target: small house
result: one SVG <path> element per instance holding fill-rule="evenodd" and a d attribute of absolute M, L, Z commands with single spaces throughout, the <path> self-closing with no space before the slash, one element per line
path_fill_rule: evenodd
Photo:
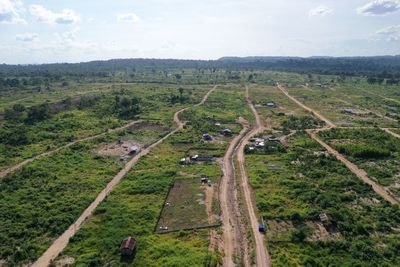
<path fill-rule="evenodd" d="M 215 123 L 215 126 L 220 127 L 221 125 L 221 123 L 217 123 L 219 122 Z"/>
<path fill-rule="evenodd" d="M 186 158 L 182 158 L 181 160 L 180 158 L 179 164 L 182 165 L 186 164 L 187 159 Z"/>
<path fill-rule="evenodd" d="M 190 158 L 192 161 L 201 162 L 209 162 L 213 161 L 213 156 L 211 155 L 193 155 L 195 156 L 191 156 Z"/>
<path fill-rule="evenodd" d="M 202 177 L 201 180 L 202 185 L 203 184 L 207 183 L 208 179 L 206 177 Z"/>
<path fill-rule="evenodd" d="M 325 213 L 321 213 L 323 214 L 319 214 L 319 218 L 322 223 L 330 223 L 332 220 L 331 216 L 330 216 Z"/>
<path fill-rule="evenodd" d="M 125 238 L 122 242 L 120 246 L 120 251 L 122 256 L 129 256 L 133 254 L 136 248 L 136 240 L 130 236 L 126 238 Z"/>
<path fill-rule="evenodd" d="M 266 140 L 262 138 L 251 138 L 250 141 L 254 143 L 258 143 L 263 142 Z"/>
<path fill-rule="evenodd" d="M 208 179 L 207 183 L 210 188 L 212 185 L 212 183 L 210 179 Z"/>
<path fill-rule="evenodd" d="M 203 134 L 202 139 L 205 141 L 212 141 L 213 139 L 213 137 L 209 134 Z"/>
<path fill-rule="evenodd" d="M 271 135 L 268 137 L 268 141 L 275 142 L 279 142 L 280 140 L 280 138 L 273 135 Z"/>
<path fill-rule="evenodd" d="M 352 114 L 355 112 L 351 109 L 349 108 L 345 108 L 347 109 L 344 109 L 344 113 Z"/>
<path fill-rule="evenodd" d="M 257 148 L 261 148 L 265 147 L 265 142 L 263 141 L 261 142 L 256 142 L 255 147 Z"/>
<path fill-rule="evenodd" d="M 276 106 L 277 105 L 273 102 L 268 102 L 267 101 L 266 106 L 270 108 L 275 108 Z"/>
<path fill-rule="evenodd" d="M 137 145 L 134 145 L 130 147 L 130 151 L 129 152 L 130 154 L 134 154 L 138 152 L 139 148 Z"/>
<path fill-rule="evenodd" d="M 232 136 L 232 131 L 229 129 L 224 129 L 222 132 L 223 135 L 226 136 Z"/>

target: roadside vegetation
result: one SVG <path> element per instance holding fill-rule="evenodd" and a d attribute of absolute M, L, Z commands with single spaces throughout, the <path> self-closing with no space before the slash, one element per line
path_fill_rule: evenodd
<path fill-rule="evenodd" d="M 306 134 L 298 134 L 293 137 L 286 151 L 278 150 L 274 152 L 249 154 L 245 157 L 251 182 L 256 198 L 257 207 L 260 214 L 267 223 L 267 240 L 274 266 L 397 266 L 400 262 L 400 258 L 396 252 L 400 246 L 398 229 L 400 210 L 398 206 L 392 206 L 374 194 L 371 188 L 360 181 L 343 165 L 327 154 L 318 144 L 314 142 Z M 319 214 L 328 214 L 332 220 L 327 224 L 321 222 Z"/>
<path fill-rule="evenodd" d="M 50 244 L 54 238 L 58 236 L 67 229 L 113 177 L 123 166 L 124 162 L 121 157 L 100 155 L 97 150 L 106 144 L 113 142 L 118 142 L 125 139 L 133 140 L 145 146 L 153 142 L 165 134 L 165 128 L 155 125 L 144 125 L 130 128 L 120 132 L 104 136 L 97 139 L 76 144 L 59 152 L 52 156 L 37 160 L 18 171 L 3 178 L 0 183 L 0 226 L 2 230 L 0 236 L 0 257 L 6 260 L 7 266 L 13 266 L 32 261 L 39 257 Z"/>
<path fill-rule="evenodd" d="M 105 93 L 96 96 L 88 97 L 69 98 L 53 104 L 45 103 L 29 107 L 17 103 L 5 110 L 4 120 L 0 121 L 0 170 L 42 153 L 56 148 L 81 138 L 101 133 L 128 123 L 129 121 L 141 119 L 158 121 L 168 126 L 171 124 L 173 112 L 186 105 L 197 103 L 205 92 L 200 88 L 193 91 L 193 87 L 187 88 L 160 86 L 138 86 L 128 87 L 122 86 L 113 92 Z"/>
<path fill-rule="evenodd" d="M 75 236 L 59 259 L 66 256 L 74 258 L 74 266 L 87 266 L 92 264 L 99 266 L 110 264 L 122 265 L 119 250 L 119 245 L 122 239 L 129 235 L 133 236 L 139 241 L 134 261 L 135 266 L 211 266 L 215 266 L 220 260 L 218 252 L 208 250 L 209 243 L 207 230 L 183 231 L 159 235 L 154 234 L 155 229 L 169 190 L 176 180 L 195 179 L 201 187 L 200 178 L 205 177 L 211 179 L 216 192 L 212 209 L 215 215 L 220 216 L 220 209 L 217 199 L 219 184 L 219 180 L 222 176 L 220 166 L 214 161 L 223 156 L 224 152 L 231 137 L 224 137 L 215 128 L 214 120 L 221 123 L 220 130 L 229 125 L 239 127 L 235 122 L 237 118 L 246 108 L 243 88 L 234 86 L 219 88 L 212 94 L 203 106 L 189 109 L 182 114 L 181 119 L 187 122 L 184 130 L 173 135 L 140 160 L 137 164 L 100 206 L 96 209 L 95 213 Z M 213 162 L 179 165 L 180 158 L 196 154 L 211 155 L 215 158 Z M 182 210 L 175 214 L 175 224 L 186 224 L 191 220 L 187 216 L 193 213 L 193 210 Z M 206 142 L 201 139 L 205 130 L 213 134 L 214 139 Z M 234 109 L 221 109 L 219 102 L 222 97 L 226 104 Z M 204 214 L 205 205 L 189 205 L 189 207 L 203 208 L 196 216 Z M 213 122 L 204 124 L 207 120 Z"/>
<path fill-rule="evenodd" d="M 400 144 L 399 139 L 380 129 L 333 129 L 329 131 L 318 133 L 322 138 L 338 151 L 348 157 L 353 162 L 368 173 L 369 177 L 373 179 L 382 185 L 388 187 L 389 191 L 396 197 L 400 197 L 400 192 L 396 185 L 400 182 Z"/>

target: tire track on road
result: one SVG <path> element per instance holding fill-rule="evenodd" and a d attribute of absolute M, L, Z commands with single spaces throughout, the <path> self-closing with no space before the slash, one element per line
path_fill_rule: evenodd
<path fill-rule="evenodd" d="M 265 129 L 262 123 L 261 119 L 251 100 L 249 96 L 249 88 L 250 87 L 246 86 L 246 100 L 256 120 L 256 124 L 252 128 L 246 135 L 240 145 L 237 152 L 237 156 L 238 164 L 242 182 L 241 185 L 242 188 L 246 206 L 248 213 L 253 236 L 254 236 L 256 248 L 256 267 L 267 267 L 271 266 L 270 257 L 265 244 L 264 235 L 258 231 L 259 220 L 257 218 L 255 210 L 252 199 L 252 194 L 250 186 L 248 177 L 245 166 L 245 162 L 244 149 L 247 144 L 249 139 L 265 130 L 270 128 L 269 124 Z"/>

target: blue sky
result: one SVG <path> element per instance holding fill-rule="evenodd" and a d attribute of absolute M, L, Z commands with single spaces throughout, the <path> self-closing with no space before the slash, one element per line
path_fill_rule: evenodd
<path fill-rule="evenodd" d="M 31 0 L 0 0 L 0 63 L 22 63 L 76 62 L 101 59 L 142 57 L 151 58 L 169 58 L 214 59 L 224 56 L 359 56 L 400 54 L 400 0 L 255 0 L 115 0 L 111 1 L 99 0 L 93 1 L 71 0 L 67 1 Z"/>

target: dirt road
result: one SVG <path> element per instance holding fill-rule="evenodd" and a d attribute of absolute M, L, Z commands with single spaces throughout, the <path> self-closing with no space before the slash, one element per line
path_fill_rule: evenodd
<path fill-rule="evenodd" d="M 264 235 L 259 232 L 258 229 L 259 221 L 256 215 L 252 199 L 252 195 L 251 191 L 248 177 L 245 166 L 245 162 L 244 149 L 249 139 L 257 134 L 262 133 L 265 129 L 261 121 L 261 119 L 252 102 L 249 96 L 249 89 L 246 85 L 246 100 L 256 120 L 255 126 L 246 134 L 237 151 L 237 157 L 240 175 L 241 175 L 241 188 L 242 186 L 246 206 L 249 216 L 252 232 L 255 239 L 256 259 L 256 267 L 264 267 L 271 266 L 270 257 L 264 242 Z"/>
<path fill-rule="evenodd" d="M 277 87 L 278 89 L 299 106 L 301 107 L 315 116 L 326 123 L 327 127 L 332 128 L 334 128 L 336 125 L 331 121 L 321 114 L 312 109 L 305 105 L 289 94 L 287 90 L 281 85 L 278 82 Z"/>
<path fill-rule="evenodd" d="M 308 132 L 312 139 L 316 141 L 326 149 L 329 153 L 333 155 L 340 161 L 345 164 L 347 168 L 351 171 L 364 182 L 370 185 L 375 192 L 383 198 L 392 204 L 399 204 L 399 201 L 389 194 L 383 187 L 379 185 L 368 177 L 367 173 L 364 170 L 360 169 L 354 164 L 348 160 L 341 154 L 326 143 L 315 134 L 315 132 L 309 131 Z"/>
<path fill-rule="evenodd" d="M 1 171 L 0 174 L 0 178 L 2 178 L 9 174 L 14 172 L 29 163 L 44 157 L 49 156 L 60 151 L 61 150 L 69 147 L 80 142 L 82 142 L 98 138 L 107 134 L 115 132 L 122 130 L 139 123 L 143 122 L 143 120 L 136 120 L 138 121 L 133 121 L 123 126 L 116 128 L 107 130 L 107 131 L 99 134 L 79 139 L 57 148 L 43 153 L 31 158 L 25 160 L 13 166 Z"/>
<path fill-rule="evenodd" d="M 393 204 L 399 204 L 399 201 L 395 198 L 389 193 L 381 186 L 368 177 L 367 173 L 363 170 L 359 168 L 353 163 L 348 160 L 341 154 L 330 146 L 317 136 L 316 132 L 328 130 L 331 128 L 336 128 L 336 125 L 314 110 L 301 103 L 301 102 L 289 95 L 289 94 L 282 86 L 278 84 L 278 89 L 280 90 L 290 99 L 306 110 L 310 112 L 322 120 L 327 124 L 327 127 L 319 129 L 308 130 L 307 132 L 313 140 L 317 142 L 327 150 L 330 154 L 334 156 L 340 161 L 353 173 L 364 182 L 370 185 L 375 192 L 390 203 Z M 382 129 L 387 132 L 395 136 L 397 135 L 391 131 L 387 129 Z M 353 128 L 358 128 L 356 127 L 350 127 Z"/>
<path fill-rule="evenodd" d="M 140 158 L 148 154 L 153 148 L 157 146 L 164 141 L 169 137 L 182 129 L 184 125 L 180 120 L 178 115 L 189 108 L 185 108 L 178 111 L 174 114 L 174 120 L 177 124 L 177 128 L 169 133 L 165 136 L 154 143 L 148 147 L 142 150 L 126 164 L 122 170 L 114 177 L 100 193 L 96 198 L 86 209 L 80 216 L 62 235 L 58 237 L 39 259 L 31 267 L 45 267 L 49 265 L 64 249 L 67 245 L 70 239 L 80 228 L 87 218 L 89 218 L 98 205 L 102 202 L 111 191 L 121 180 L 130 170 L 138 161 Z M 205 95 L 200 103 L 195 106 L 203 105 L 207 99 L 213 91 L 215 91 L 217 87 L 215 86 Z"/>
<path fill-rule="evenodd" d="M 400 134 L 398 134 L 394 132 L 387 128 L 380 128 L 383 130 L 388 133 L 397 138 L 400 138 Z"/>
<path fill-rule="evenodd" d="M 222 249 L 224 253 L 223 264 L 224 267 L 234 267 L 233 256 L 237 257 L 240 253 L 241 241 L 242 235 L 240 231 L 240 223 L 239 218 L 240 214 L 236 213 L 239 209 L 237 198 L 236 184 L 235 179 L 235 171 L 233 161 L 233 156 L 238 145 L 245 135 L 248 130 L 245 126 L 237 137 L 235 137 L 231 142 L 223 159 L 222 168 L 224 175 L 221 181 L 220 190 L 220 203 L 222 215 L 223 234 L 222 237 Z"/>
<path fill-rule="evenodd" d="M 139 121 L 134 121 L 127 124 L 123 126 L 113 129 L 109 129 L 108 131 L 95 135 L 83 138 L 69 143 L 65 145 L 49 151 L 43 153 L 33 157 L 25 160 L 15 165 L 4 170 L 0 171 L 0 178 L 2 178 L 9 174 L 14 172 L 29 163 L 44 157 L 49 156 L 60 151 L 61 150 L 69 147 L 80 142 L 82 142 L 98 138 L 107 134 L 119 131 L 127 128 L 138 123 L 143 122 L 143 120 L 137 120 Z M 216 90 L 217 86 L 214 86 L 211 90 L 210 89 L 203 98 L 200 103 L 196 104 L 195 106 L 203 105 L 210 95 L 210 94 Z M 174 115 L 174 120 L 180 129 L 184 128 L 183 127 L 183 122 L 180 121 L 176 112 Z M 189 108 L 186 108 L 180 111 L 183 112 Z"/>

